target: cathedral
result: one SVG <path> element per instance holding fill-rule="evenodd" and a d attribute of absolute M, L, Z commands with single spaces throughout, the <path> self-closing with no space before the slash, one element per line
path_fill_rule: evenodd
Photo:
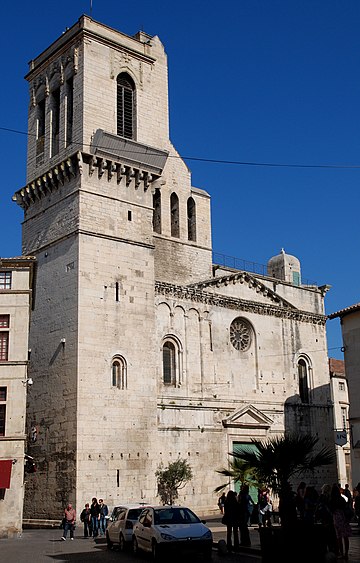
<path fill-rule="evenodd" d="M 252 440 L 282 435 L 285 431 L 310 432 L 320 438 L 320 446 L 333 444 L 333 425 L 325 328 L 324 297 L 328 287 L 302 284 L 300 261 L 283 250 L 269 260 L 266 272 L 262 275 L 213 263 L 209 193 L 192 185 L 190 171 L 169 139 L 167 57 L 160 39 L 142 32 L 129 36 L 84 16 L 31 62 L 26 78 L 29 84 L 27 181 L 12 197 L 24 211 L 22 254 L 36 257 L 35 284 L 30 330 L 30 357 L 27 426 L 28 454 L 36 460 L 37 472 L 26 477 L 25 518 L 58 518 L 67 500 L 80 508 L 93 497 L 102 497 L 110 507 L 123 502 L 158 502 L 155 471 L 180 457 L 189 461 L 194 477 L 180 492 L 179 500 L 201 514 L 216 509 L 215 487 L 224 482 L 216 470 L 228 465 L 229 453 Z M 335 466 L 318 471 L 316 485 L 337 480 Z"/>

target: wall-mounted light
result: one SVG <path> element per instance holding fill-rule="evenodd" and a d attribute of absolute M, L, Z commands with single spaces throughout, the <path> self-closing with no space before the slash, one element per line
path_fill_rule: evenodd
<path fill-rule="evenodd" d="M 32 386 L 33 384 L 33 380 L 30 376 L 30 378 L 28 378 L 24 380 L 22 380 L 23 385 L 25 386 L 27 385 Z"/>

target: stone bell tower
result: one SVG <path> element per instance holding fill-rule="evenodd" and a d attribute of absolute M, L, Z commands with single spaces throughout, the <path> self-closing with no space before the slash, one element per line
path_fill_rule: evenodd
<path fill-rule="evenodd" d="M 37 257 L 36 293 L 30 333 L 30 372 L 34 382 L 28 397 L 28 430 L 36 429 L 28 449 L 37 462 L 37 473 L 28 479 L 25 513 L 28 517 L 58 517 L 68 499 L 79 507 L 93 496 L 102 496 L 111 506 L 118 500 L 154 499 L 154 472 L 156 468 L 156 381 L 154 368 L 158 352 L 155 339 L 154 290 L 155 280 L 180 282 L 211 277 L 211 244 L 209 198 L 205 191 L 191 187 L 190 172 L 169 141 L 168 119 L 167 58 L 160 40 L 140 32 L 132 38 L 83 16 L 31 63 L 27 78 L 30 90 L 27 184 L 12 198 L 24 209 L 23 252 Z"/>

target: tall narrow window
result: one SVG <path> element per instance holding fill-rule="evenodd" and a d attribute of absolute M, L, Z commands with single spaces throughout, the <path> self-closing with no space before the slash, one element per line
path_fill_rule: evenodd
<path fill-rule="evenodd" d="M 346 430 L 347 426 L 347 411 L 346 407 L 341 407 L 341 411 L 342 425 L 343 430 Z"/>
<path fill-rule="evenodd" d="M 180 235 L 179 224 L 179 200 L 177 195 L 174 191 L 171 195 L 170 201 L 171 221 L 171 236 L 175 237 L 179 237 Z"/>
<path fill-rule="evenodd" d="M 303 403 L 309 403 L 309 382 L 308 365 L 304 359 L 300 359 L 298 362 L 298 368 L 299 388 L 299 392 L 300 398 Z"/>
<path fill-rule="evenodd" d="M 38 103 L 37 108 L 37 126 L 36 149 L 36 156 L 44 154 L 45 136 L 45 98 Z"/>
<path fill-rule="evenodd" d="M 160 191 L 157 187 L 153 196 L 153 229 L 155 233 L 161 234 L 161 193 Z"/>
<path fill-rule="evenodd" d="M 51 156 L 56 155 L 59 151 L 59 142 L 60 120 L 60 89 L 58 88 L 53 92 L 52 97 L 52 106 L 51 129 L 52 133 L 51 140 L 52 138 L 51 149 Z"/>
<path fill-rule="evenodd" d="M 116 357 L 112 363 L 112 386 L 117 388 L 123 390 L 127 388 L 127 372 L 125 359 L 121 357 Z"/>
<path fill-rule="evenodd" d="M 125 73 L 120 73 L 117 78 L 117 135 L 131 139 L 135 139 L 135 83 L 129 75 Z"/>
<path fill-rule="evenodd" d="M 10 319 L 9 315 L 0 315 L 0 361 L 8 361 L 9 336 L 9 325 Z"/>
<path fill-rule="evenodd" d="M 7 389 L 7 388 L 8 387 L 0 387 L 0 436 L 5 436 L 5 432 L 6 412 Z"/>
<path fill-rule="evenodd" d="M 170 341 L 166 341 L 163 346 L 163 383 L 169 385 L 175 385 L 176 381 L 176 349 L 174 344 Z"/>
<path fill-rule="evenodd" d="M 72 143 L 73 127 L 73 79 L 71 76 L 66 82 L 66 147 Z"/>
<path fill-rule="evenodd" d="M 188 240 L 191 241 L 196 241 L 196 208 L 194 198 L 190 197 L 187 202 L 187 210 L 188 232 Z"/>

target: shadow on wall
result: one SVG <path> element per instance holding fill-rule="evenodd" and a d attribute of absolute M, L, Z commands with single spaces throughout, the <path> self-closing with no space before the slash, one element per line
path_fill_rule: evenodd
<path fill-rule="evenodd" d="M 310 390 L 307 402 L 302 401 L 299 395 L 294 395 L 290 397 L 285 401 L 284 410 L 284 416 L 285 432 L 294 433 L 301 435 L 309 434 L 319 439 L 317 446 L 318 451 L 326 446 L 334 450 L 334 461 L 333 465 L 318 468 L 312 473 L 301 476 L 301 480 L 304 480 L 307 484 L 312 485 L 319 491 L 322 485 L 326 483 L 332 484 L 338 482 L 335 451 L 334 430 L 335 427 L 333 406 L 330 393 L 330 383 Z"/>

